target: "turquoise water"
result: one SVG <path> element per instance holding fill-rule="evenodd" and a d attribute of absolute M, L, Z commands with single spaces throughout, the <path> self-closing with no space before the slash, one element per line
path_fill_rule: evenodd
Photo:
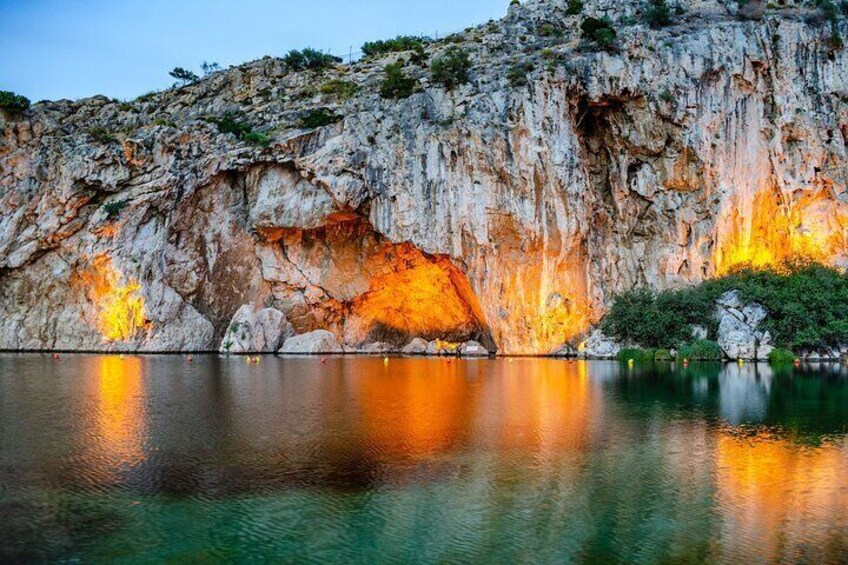
<path fill-rule="evenodd" d="M 545 359 L 479 360 L 348 358 L 267 358 L 252 366 L 241 358 L 154 356 L 149 357 L 10 355 L 0 357 L 0 562 L 52 561 L 98 563 L 263 561 L 393 563 L 473 562 L 768 563 L 793 562 L 848 563 L 848 371 L 837 364 L 775 371 L 764 365 L 623 366 L 612 362 L 571 362 Z"/>

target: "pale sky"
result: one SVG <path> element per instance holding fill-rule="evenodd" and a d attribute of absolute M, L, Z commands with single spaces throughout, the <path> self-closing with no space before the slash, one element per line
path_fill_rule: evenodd
<path fill-rule="evenodd" d="M 43 99 L 79 98 L 99 94 L 128 100 L 151 90 L 164 88 L 173 82 L 167 72 L 177 65 L 197 71 L 204 60 L 227 66 L 254 60 L 265 55 L 282 56 L 289 50 L 309 46 L 347 58 L 350 49 L 357 50 L 365 41 L 393 37 L 399 34 L 443 35 L 505 15 L 510 0 L 112 0 L 0 0 L 0 90 L 12 90 L 36 102 Z"/>

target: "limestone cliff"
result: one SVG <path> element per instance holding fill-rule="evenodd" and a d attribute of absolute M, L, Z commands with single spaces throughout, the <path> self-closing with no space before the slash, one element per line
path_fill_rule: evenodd
<path fill-rule="evenodd" d="M 507 353 L 543 353 L 582 336 L 599 317 L 612 293 L 641 283 L 664 288 L 699 281 L 745 261 L 764 265 L 794 252 L 847 266 L 848 53 L 832 37 L 836 27 L 789 1 L 752 22 L 739 19 L 735 2 L 684 0 L 671 26 L 655 31 L 641 23 L 642 3 L 588 0 L 581 15 L 568 15 L 564 0 L 535 1 L 511 8 L 508 16 L 427 46 L 431 57 L 456 44 L 471 53 L 471 81 L 451 91 L 430 83 L 427 66 L 407 62 L 404 70 L 420 80 L 421 88 L 409 98 L 389 101 L 378 94 L 384 66 L 409 52 L 343 65 L 322 73 L 289 71 L 281 59 L 267 58 L 213 74 L 198 83 L 122 103 L 104 97 L 39 103 L 20 116 L 3 116 L 0 147 L 0 349 L 216 350 L 235 313 L 244 305 L 281 309 L 296 333 L 327 328 L 351 349 L 377 340 L 401 345 L 413 338 L 473 339 Z M 618 33 L 616 49 L 607 53 L 580 37 L 583 17 L 609 15 Z M 230 112 L 272 139 L 267 147 L 242 141 L 211 123 Z M 304 114 L 318 107 L 343 118 L 316 130 L 299 127 Z M 357 84 L 358 92 L 347 100 L 322 87 L 335 79 Z"/>

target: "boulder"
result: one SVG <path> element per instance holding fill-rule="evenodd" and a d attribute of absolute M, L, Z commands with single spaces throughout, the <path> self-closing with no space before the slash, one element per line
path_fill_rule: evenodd
<path fill-rule="evenodd" d="M 489 357 L 489 351 L 479 343 L 475 341 L 471 340 L 466 342 L 461 346 L 460 350 L 460 354 L 465 357 Z"/>
<path fill-rule="evenodd" d="M 310 332 L 290 337 L 286 339 L 282 348 L 279 352 L 283 354 L 312 354 L 335 353 L 341 353 L 343 350 L 332 333 L 325 330 L 317 330 Z"/>
<path fill-rule="evenodd" d="M 771 344 L 771 335 L 767 332 L 758 331 L 759 324 L 766 318 L 768 313 L 764 307 L 756 303 L 744 304 L 740 291 L 734 290 L 724 294 L 716 300 L 716 316 L 719 322 L 717 341 L 723 352 L 729 359 L 760 360 L 765 360 L 774 348 Z"/>
<path fill-rule="evenodd" d="M 414 338 L 411 342 L 402 348 L 402 353 L 409 355 L 422 355 L 427 353 L 428 343 L 427 341 L 421 338 Z"/>
<path fill-rule="evenodd" d="M 615 358 L 623 346 L 614 339 L 607 336 L 599 330 L 595 330 L 583 344 L 579 354 L 580 357 L 594 359 L 611 359 Z"/>
<path fill-rule="evenodd" d="M 223 353 L 245 354 L 258 353 L 275 353 L 284 341 L 293 334 L 293 329 L 282 312 L 274 308 L 265 308 L 257 310 L 251 305 L 244 305 L 237 310 L 229 325 L 221 342 L 219 351 Z"/>

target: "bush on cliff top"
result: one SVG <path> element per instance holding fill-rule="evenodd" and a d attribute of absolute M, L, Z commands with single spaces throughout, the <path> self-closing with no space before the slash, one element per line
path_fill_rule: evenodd
<path fill-rule="evenodd" d="M 306 48 L 302 50 L 291 50 L 283 59 L 287 66 L 293 71 L 310 70 L 323 70 L 331 67 L 334 65 L 342 62 L 341 58 L 328 54 L 323 53 L 315 49 L 310 48 Z"/>
<path fill-rule="evenodd" d="M 416 50 L 430 42 L 430 38 L 423 36 L 400 35 L 393 39 L 366 42 L 361 48 L 362 52 L 365 57 L 370 57 L 395 52 L 399 52 Z"/>
<path fill-rule="evenodd" d="M 739 290 L 745 301 L 762 304 L 770 313 L 759 329 L 770 331 L 777 345 L 788 349 L 833 346 L 848 340 L 848 276 L 835 269 L 814 262 L 794 260 L 771 269 L 758 270 L 742 268 L 722 277 L 685 289 L 658 292 L 645 289 L 637 289 L 617 295 L 601 325 L 605 333 L 620 340 L 638 344 L 644 347 L 678 347 L 691 341 L 691 325 L 698 324 L 707 327 L 710 336 L 716 336 L 717 322 L 714 317 L 716 299 L 728 290 Z"/>
<path fill-rule="evenodd" d="M 0 91 L 0 109 L 4 110 L 11 113 L 18 113 L 27 110 L 30 106 L 30 100 L 23 96 L 10 91 Z"/>

